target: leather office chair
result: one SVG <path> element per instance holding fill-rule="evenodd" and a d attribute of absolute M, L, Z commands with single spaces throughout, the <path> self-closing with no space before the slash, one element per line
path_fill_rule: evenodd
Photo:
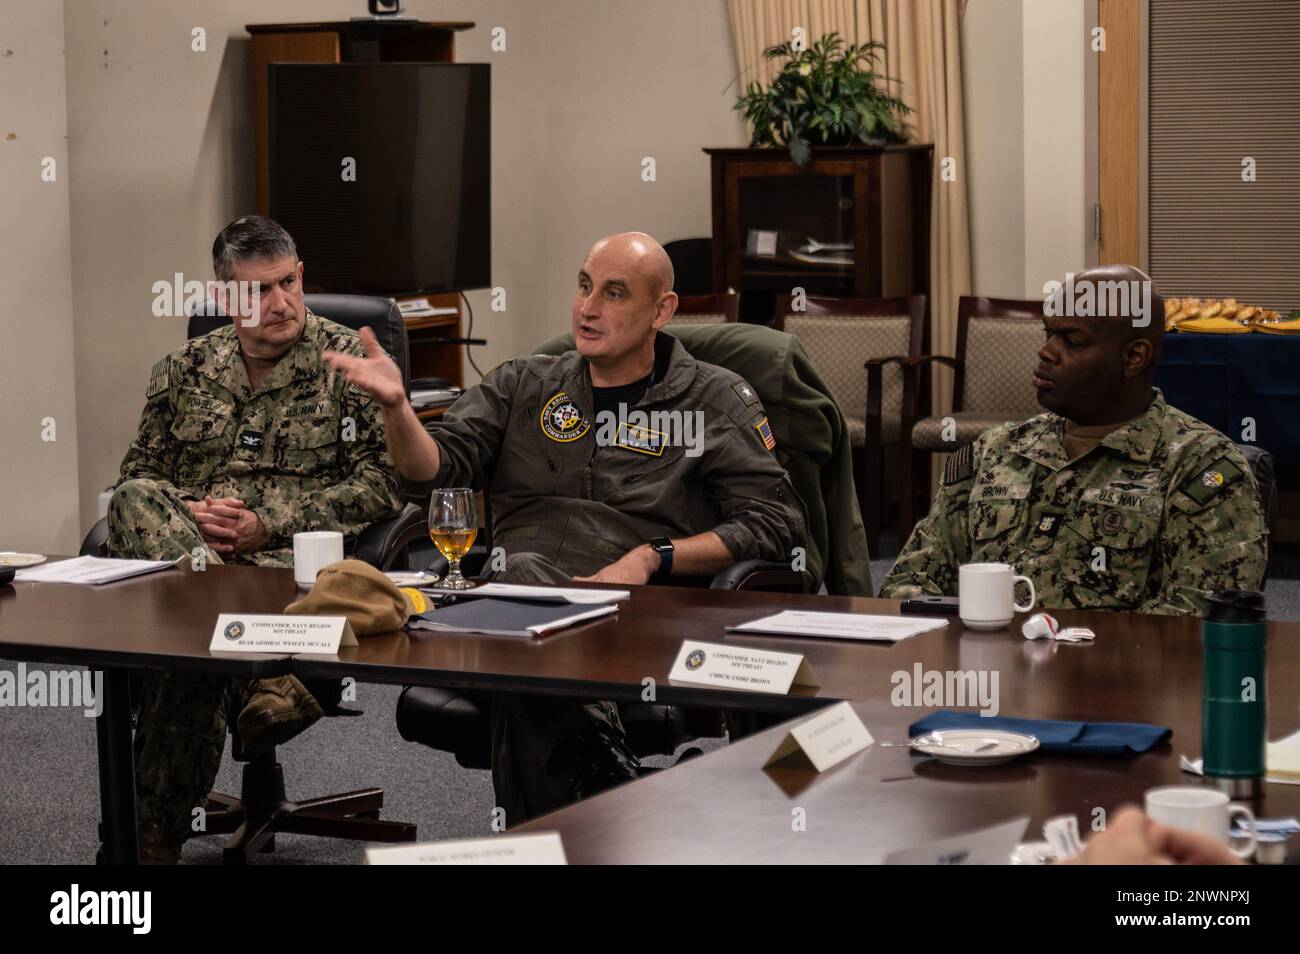
<path fill-rule="evenodd" d="M 1273 552 L 1277 525 L 1278 503 L 1275 462 L 1271 453 L 1256 444 L 1240 444 L 1236 445 L 1246 459 L 1257 482 L 1259 499 L 1263 510 L 1269 535 L 1268 539 L 1265 578 L 1267 580 Z"/>
<path fill-rule="evenodd" d="M 809 513 L 808 567 L 832 594 L 872 595 L 865 537 L 854 491 L 846 428 L 842 414 L 798 342 L 789 335 L 762 326 L 734 323 L 669 329 L 696 358 L 741 372 L 758 394 L 776 435 L 777 451 Z M 402 738 L 454 754 L 459 764 L 468 768 L 489 768 L 489 695 L 436 687 L 406 687 L 399 700 L 396 717 Z M 716 711 L 638 702 L 619 705 L 630 748 L 640 756 L 673 754 L 680 746 L 696 738 L 721 735 L 723 728 Z M 748 561 L 729 566 L 712 578 L 699 581 L 720 589 L 801 590 L 802 579 L 786 564 Z M 733 739 L 761 727 L 764 720 L 727 716 Z M 554 355 L 573 348 L 570 336 L 560 336 L 535 350 Z"/>
<path fill-rule="evenodd" d="M 210 792 L 205 808 L 207 835 L 231 834 L 223 850 L 224 864 L 248 864 L 258 853 L 274 851 L 276 832 L 284 832 L 371 842 L 408 842 L 417 839 L 416 825 L 380 819 L 384 795 L 382 788 L 372 788 L 300 801 L 287 800 L 283 771 L 274 750 L 250 755 L 243 749 L 235 711 L 227 714 L 233 760 L 244 763 L 240 797 Z M 323 294 L 305 296 L 306 305 L 313 313 L 353 329 L 370 327 L 385 350 L 395 358 L 409 392 L 409 363 L 405 324 L 394 301 L 379 297 Z M 404 562 L 409 545 L 427 535 L 427 520 L 423 509 L 409 502 L 397 517 L 373 524 L 345 543 L 347 555 L 386 570 L 400 560 Z M 328 717 L 357 716 L 363 713 L 341 707 L 341 680 L 308 680 L 306 684 Z M 189 316 L 187 336 L 193 338 L 229 324 L 230 319 L 208 306 Z M 83 540 L 81 555 L 103 555 L 107 537 L 107 520 L 101 518 Z M 133 708 L 138 690 L 137 680 L 132 680 Z"/>
<path fill-rule="evenodd" d="M 669 323 L 670 327 L 694 324 L 716 324 L 728 322 L 735 322 L 739 320 L 739 294 L 732 290 L 724 294 L 688 296 L 680 296 L 677 310 Z"/>
<path fill-rule="evenodd" d="M 930 506 L 929 457 L 936 453 L 948 454 L 971 442 L 989 427 L 1032 418 L 1043 411 L 1031 382 L 1031 372 L 1043 342 L 1044 303 L 1041 299 L 1019 300 L 962 296 L 959 301 L 956 356 L 924 355 L 903 361 L 903 419 L 902 494 L 900 512 L 900 545 L 907 540 L 917 519 Z M 929 387 L 921 372 L 929 365 L 938 363 L 954 369 L 951 413 L 923 417 L 924 398 L 928 398 Z"/>
<path fill-rule="evenodd" d="M 847 299 L 806 297 L 801 310 L 795 311 L 791 295 L 777 297 L 772 326 L 798 337 L 846 416 L 858 477 L 859 505 L 865 522 L 869 552 L 879 553 L 879 538 L 886 508 L 883 479 L 885 447 L 903 445 L 903 363 L 924 353 L 928 343 L 925 295 L 887 299 Z M 928 398 L 928 392 L 922 386 L 920 398 Z"/>

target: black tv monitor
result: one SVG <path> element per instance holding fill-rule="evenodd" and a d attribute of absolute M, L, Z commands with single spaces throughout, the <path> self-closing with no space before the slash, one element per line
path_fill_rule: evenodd
<path fill-rule="evenodd" d="M 294 238 L 305 266 L 304 286 L 332 292 L 391 295 L 453 291 L 490 286 L 490 67 L 484 64 L 401 63 L 271 64 L 268 68 L 268 144 L 269 212 Z"/>

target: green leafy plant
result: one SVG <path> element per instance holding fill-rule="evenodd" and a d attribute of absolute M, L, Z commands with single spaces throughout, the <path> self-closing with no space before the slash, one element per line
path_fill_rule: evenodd
<path fill-rule="evenodd" d="M 873 70 L 878 50 L 884 50 L 883 45 L 874 41 L 846 46 L 837 32 L 824 35 L 806 49 L 796 50 L 790 42 L 766 49 L 765 59 L 785 58 L 786 62 L 767 88 L 752 81 L 734 106 L 752 126 L 751 147 L 787 145 L 793 162 L 802 168 L 809 160 L 813 143 L 844 145 L 855 143 L 876 144 L 905 141 L 903 118 L 912 111 L 905 103 L 877 86 L 877 81 L 887 79 Z"/>

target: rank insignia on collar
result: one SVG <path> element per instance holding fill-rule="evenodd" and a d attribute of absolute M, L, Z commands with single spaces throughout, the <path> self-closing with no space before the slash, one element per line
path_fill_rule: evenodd
<path fill-rule="evenodd" d="M 590 428 L 590 421 L 580 410 L 572 399 L 564 392 L 559 392 L 548 400 L 542 410 L 539 423 L 544 434 L 553 441 L 564 443 L 572 442 L 584 436 Z"/>
<path fill-rule="evenodd" d="M 239 434 L 239 445 L 241 449 L 254 450 L 260 449 L 263 442 L 263 435 L 259 432 L 245 431 Z"/>
<path fill-rule="evenodd" d="M 775 451 L 776 443 L 768 418 L 765 416 L 753 425 L 763 442 L 765 447 L 770 451 Z"/>

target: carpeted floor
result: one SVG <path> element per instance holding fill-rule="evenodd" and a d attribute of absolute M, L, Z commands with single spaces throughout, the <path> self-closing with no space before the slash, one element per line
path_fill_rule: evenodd
<path fill-rule="evenodd" d="M 491 835 L 492 790 L 489 773 L 460 768 L 452 756 L 401 740 L 393 721 L 399 687 L 361 684 L 357 687 L 358 699 L 348 707 L 364 710 L 362 717 L 326 719 L 280 750 L 290 797 L 309 797 L 380 785 L 386 793 L 384 817 L 417 823 L 421 841 Z M 0 708 L 0 863 L 89 863 L 97 847 L 98 795 L 94 722 L 77 710 L 53 708 Z M 362 859 L 361 845 L 282 834 L 273 854 L 263 856 L 259 863 L 356 863 Z M 1300 557 L 1280 553 L 1266 591 L 1272 619 L 1300 620 Z M 188 863 L 220 863 L 221 836 L 192 838 L 183 856 Z M 226 755 L 218 781 L 219 791 L 238 793 L 240 768 Z M 873 579 L 879 584 L 891 560 L 873 560 Z M 14 669 L 16 664 L 0 660 L 0 668 Z"/>

